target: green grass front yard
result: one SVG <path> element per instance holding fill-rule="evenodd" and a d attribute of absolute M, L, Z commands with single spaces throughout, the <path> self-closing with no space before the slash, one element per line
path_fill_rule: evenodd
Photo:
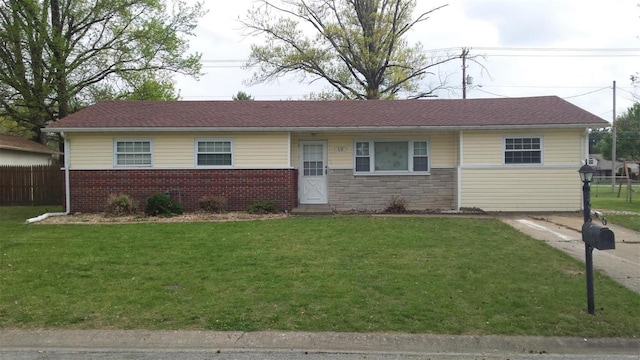
<path fill-rule="evenodd" d="M 640 296 L 596 272 L 595 278 L 596 316 L 587 315 L 584 264 L 493 219 L 343 216 L 218 223 L 158 223 L 111 225 L 72 225 L 22 224 L 25 218 L 45 212 L 43 208 L 0 208 L 0 328 L 150 329 L 273 330 L 490 334 L 608 336 L 640 337 Z"/>
<path fill-rule="evenodd" d="M 591 202 L 594 209 L 604 211 L 607 218 L 610 222 L 619 225 L 638 231 L 640 231 L 640 185 L 634 185 L 631 202 L 627 202 L 627 189 L 626 185 L 622 187 L 620 197 L 618 197 L 618 186 L 613 193 L 610 185 L 599 184 L 592 187 L 591 192 Z M 629 212 L 625 214 L 619 212 Z"/>

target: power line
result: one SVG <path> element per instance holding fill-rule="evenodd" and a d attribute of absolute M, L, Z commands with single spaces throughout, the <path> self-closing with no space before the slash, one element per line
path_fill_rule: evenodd
<path fill-rule="evenodd" d="M 603 88 L 585 93 L 571 96 L 565 97 L 563 97 L 564 100 L 583 96 L 598 92 L 603 90 L 607 90 L 611 88 L 609 87 L 605 87 Z"/>
<path fill-rule="evenodd" d="M 500 51 L 542 51 L 571 52 L 640 52 L 640 48 L 580 48 L 558 47 L 469 47 L 473 50 Z"/>
<path fill-rule="evenodd" d="M 467 47 L 471 50 L 490 51 L 521 52 L 548 52 L 571 53 L 581 53 L 586 52 L 599 53 L 601 54 L 511 54 L 507 53 L 489 54 L 486 56 L 509 57 L 631 57 L 640 56 L 640 48 L 568 48 L 546 47 Z M 203 63 L 211 63 L 215 64 L 224 63 L 239 63 L 246 64 L 247 59 L 235 59 L 204 59 L 200 61 Z M 464 47 L 452 47 L 450 48 L 428 49 L 424 50 L 425 54 L 452 51 L 458 51 Z M 622 54 L 610 54 L 612 53 L 624 53 Z"/>

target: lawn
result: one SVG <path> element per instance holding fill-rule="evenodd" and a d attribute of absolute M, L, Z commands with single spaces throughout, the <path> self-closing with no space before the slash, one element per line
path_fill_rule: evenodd
<path fill-rule="evenodd" d="M 161 223 L 114 225 L 23 225 L 23 219 L 45 211 L 40 208 L 0 208 L 0 224 L 4 232 L 0 246 L 0 328 L 148 329 L 265 330 L 388 332 L 464 334 L 562 335 L 598 337 L 640 337 L 640 296 L 596 272 L 596 316 L 587 314 L 584 264 L 493 219 L 343 216 L 329 217 L 295 217 L 277 220 L 218 223 Z"/>
<path fill-rule="evenodd" d="M 639 231 L 640 231 L 640 184 L 633 187 L 632 199 L 631 203 L 627 201 L 627 190 L 626 185 L 622 187 L 620 197 L 618 197 L 618 185 L 615 189 L 615 192 L 611 192 L 611 185 L 602 184 L 592 187 L 591 194 L 591 198 L 592 208 L 604 211 L 609 222 Z M 606 213 L 611 211 L 624 212 L 630 212 L 635 214 Z"/>

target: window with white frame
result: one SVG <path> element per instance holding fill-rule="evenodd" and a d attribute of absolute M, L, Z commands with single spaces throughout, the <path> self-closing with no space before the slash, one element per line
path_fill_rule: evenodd
<path fill-rule="evenodd" d="M 425 173 L 429 172 L 430 168 L 429 157 L 429 145 L 427 140 L 359 140 L 355 142 L 354 150 L 354 155 L 355 173 L 363 174 L 370 173 L 377 173 L 381 174 L 388 173 L 410 173 L 414 172 Z"/>
<path fill-rule="evenodd" d="M 114 139 L 114 165 L 118 167 L 147 167 L 152 166 L 152 141 L 149 139 Z"/>
<path fill-rule="evenodd" d="M 504 140 L 504 164 L 542 164 L 542 137 L 506 137 Z"/>
<path fill-rule="evenodd" d="M 196 139 L 196 165 L 199 166 L 226 167 L 232 166 L 233 162 L 233 146 L 231 139 Z"/>

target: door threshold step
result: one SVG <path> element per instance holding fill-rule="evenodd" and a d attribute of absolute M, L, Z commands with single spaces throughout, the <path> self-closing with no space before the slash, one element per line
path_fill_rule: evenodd
<path fill-rule="evenodd" d="M 321 204 L 323 205 L 300 205 L 292 210 L 291 213 L 293 215 L 333 215 L 333 212 L 329 205 Z"/>

